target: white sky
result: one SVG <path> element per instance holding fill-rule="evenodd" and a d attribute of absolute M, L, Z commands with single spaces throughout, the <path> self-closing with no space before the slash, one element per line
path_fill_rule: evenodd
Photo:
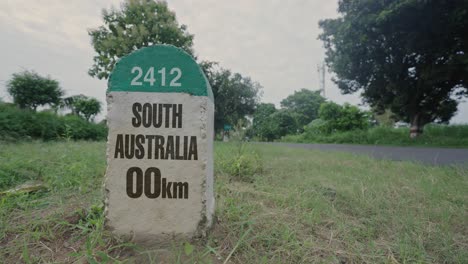
<path fill-rule="evenodd" d="M 250 77 L 264 86 L 262 101 L 278 104 L 281 100 L 301 88 L 316 90 L 319 86 L 317 68 L 317 64 L 323 60 L 324 54 L 323 43 L 316 38 L 320 32 L 318 25 L 320 19 L 336 17 L 337 0 L 239 0 L 235 1 L 219 0 L 169 0 L 169 7 L 176 12 L 179 23 L 187 25 L 189 32 L 195 35 L 195 51 L 200 59 L 220 62 L 221 66 Z M 95 97 L 105 103 L 106 82 L 91 78 L 87 73 L 94 55 L 87 29 L 102 25 L 101 10 L 113 6 L 119 7 L 121 0 L 0 0 L 0 97 L 10 102 L 5 85 L 13 73 L 26 69 L 35 71 L 42 75 L 49 75 L 60 82 L 67 95 L 83 94 Z M 327 98 L 339 103 L 348 102 L 354 104 L 361 103 L 358 95 L 341 95 L 338 89 L 330 80 L 330 74 L 327 74 L 326 88 Z M 451 121 L 455 123 L 468 123 L 468 102 L 459 105 L 459 112 Z"/>

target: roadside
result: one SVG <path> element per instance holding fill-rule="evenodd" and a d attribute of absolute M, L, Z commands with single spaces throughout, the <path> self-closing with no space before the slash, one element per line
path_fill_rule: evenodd
<path fill-rule="evenodd" d="M 400 147 L 392 146 L 364 145 L 340 144 L 315 144 L 293 143 L 261 143 L 264 144 L 271 144 L 280 146 L 296 148 L 313 149 L 327 151 L 334 151 L 349 152 L 357 154 L 364 154 L 379 159 L 387 159 L 397 161 L 408 161 L 419 162 L 432 165 L 445 165 L 468 164 L 468 149 L 454 148 L 415 147 L 413 146 Z"/>
<path fill-rule="evenodd" d="M 287 135 L 281 138 L 280 142 L 294 143 L 317 144 L 346 144 L 369 145 L 392 146 L 404 146 L 427 147 L 440 148 L 438 147 L 457 148 L 468 148 L 468 125 L 439 125 L 433 124 L 425 126 L 424 133 L 416 138 L 410 138 L 409 133 L 409 128 L 404 127 L 396 128 L 378 126 L 367 129 L 360 130 L 338 131 L 331 133 L 323 133 L 312 125 L 305 127 L 304 133 L 296 135 Z"/>

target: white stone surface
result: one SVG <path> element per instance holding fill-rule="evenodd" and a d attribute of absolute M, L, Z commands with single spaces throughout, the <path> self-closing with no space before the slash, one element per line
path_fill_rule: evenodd
<path fill-rule="evenodd" d="M 132 236 L 134 241 L 146 244 L 159 244 L 169 242 L 175 238 L 190 238 L 202 236 L 212 224 L 214 209 L 213 176 L 213 135 L 214 107 L 213 102 L 206 96 L 192 96 L 188 94 L 180 93 L 114 92 L 110 92 L 107 97 L 108 107 L 107 119 L 109 128 L 107 151 L 107 158 L 108 164 L 105 183 L 106 195 L 106 225 L 119 235 Z M 198 160 L 172 160 L 154 159 L 154 152 L 152 158 L 148 159 L 146 153 L 143 159 L 129 159 L 115 158 L 116 138 L 118 134 L 135 134 L 167 136 L 197 136 Z M 165 199 L 160 197 L 152 199 L 142 195 L 138 198 L 130 198 L 127 194 L 127 170 L 131 167 L 139 167 L 144 171 L 150 167 L 157 167 L 161 172 L 161 177 L 173 182 L 187 182 L 189 187 L 188 199 Z M 155 104 L 183 104 L 182 128 L 175 128 L 133 127 L 132 122 L 133 114 L 132 107 L 135 102 Z M 147 145 L 145 141 L 145 151 L 147 151 Z"/>

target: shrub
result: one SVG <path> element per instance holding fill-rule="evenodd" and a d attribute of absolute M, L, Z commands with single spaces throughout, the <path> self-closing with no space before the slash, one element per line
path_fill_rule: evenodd
<path fill-rule="evenodd" d="M 393 128 L 381 126 L 374 127 L 367 130 L 359 130 L 336 132 L 330 134 L 322 133 L 317 133 L 317 124 L 313 125 L 309 124 L 302 135 L 298 136 L 288 136 L 283 138 L 282 141 L 304 143 L 339 143 L 360 144 L 383 145 L 411 145 L 434 146 L 459 147 L 468 147 L 468 125 L 437 125 L 433 124 L 426 126 L 423 134 L 413 140 L 409 136 L 409 128 Z"/>
<path fill-rule="evenodd" d="M 322 135 L 328 133 L 328 126 L 329 128 L 328 122 L 322 119 L 315 119 L 306 126 L 304 128 L 305 133 L 308 135 Z"/>
<path fill-rule="evenodd" d="M 361 111 L 358 107 L 347 104 L 341 106 L 335 103 L 331 102 L 321 104 L 319 111 L 319 118 L 327 122 L 324 124 L 322 130 L 325 132 L 330 133 L 338 131 L 363 130 L 367 129 L 369 126 L 369 120 L 367 112 Z"/>
<path fill-rule="evenodd" d="M 79 140 L 77 139 L 92 140 L 102 140 L 106 138 L 107 134 L 107 127 L 102 124 L 91 123 L 77 116 L 59 116 L 50 111 L 36 112 L 29 110 L 20 109 L 12 104 L 4 103 L 0 103 L 0 140 L 8 140 L 6 141 L 25 139 L 40 139 L 45 140 L 70 139 Z"/>
<path fill-rule="evenodd" d="M 254 151 L 249 150 L 247 151 L 243 151 L 243 153 L 235 153 L 234 155 L 227 157 L 222 157 L 219 161 L 219 165 L 221 172 L 225 173 L 231 176 L 235 179 L 247 182 L 253 182 L 256 174 L 261 173 L 263 169 L 262 159 L 260 158 L 259 154 Z"/>
<path fill-rule="evenodd" d="M 237 125 L 235 129 L 232 131 L 230 149 L 216 159 L 216 166 L 218 171 L 229 175 L 233 177 L 233 179 L 249 182 L 253 182 L 256 174 L 263 172 L 263 165 L 262 160 L 259 154 L 248 146 L 244 140 L 245 136 L 245 132 L 240 125 Z"/>

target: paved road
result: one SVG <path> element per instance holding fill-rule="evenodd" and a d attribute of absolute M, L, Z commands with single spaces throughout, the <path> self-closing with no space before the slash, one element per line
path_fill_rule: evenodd
<path fill-rule="evenodd" d="M 376 158 L 383 159 L 414 161 L 434 165 L 446 165 L 463 164 L 468 165 L 468 149 L 437 148 L 415 147 L 398 147 L 382 146 L 360 145 L 334 144 L 302 144 L 280 143 L 270 143 L 272 144 L 289 147 L 324 150 L 327 151 L 338 151 L 369 155 Z"/>

